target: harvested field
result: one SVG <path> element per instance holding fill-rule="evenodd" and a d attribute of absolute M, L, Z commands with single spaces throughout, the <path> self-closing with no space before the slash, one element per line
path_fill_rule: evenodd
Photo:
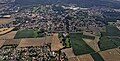
<path fill-rule="evenodd" d="M 64 52 L 66 54 L 67 58 L 75 57 L 74 52 L 73 54 L 73 49 L 71 48 L 66 48 L 68 49 L 63 49 L 62 52 Z"/>
<path fill-rule="evenodd" d="M 119 29 L 120 31 L 120 27 L 116 27 Z"/>
<path fill-rule="evenodd" d="M 13 21 L 15 21 L 15 19 L 13 18 L 6 18 L 8 19 L 4 18 L 2 19 L 0 19 L 0 24 L 5 24 L 9 23 Z"/>
<path fill-rule="evenodd" d="M 82 55 L 74 57 L 68 59 L 68 61 L 94 61 L 94 60 L 90 54 L 85 54 L 87 55 Z"/>
<path fill-rule="evenodd" d="M 62 45 L 60 42 L 60 41 L 58 37 L 58 33 L 54 33 L 56 34 L 53 34 L 52 39 L 52 43 L 51 48 L 52 46 L 51 50 L 56 51 L 64 47 Z"/>
<path fill-rule="evenodd" d="M 9 32 L 15 28 L 13 27 L 9 28 L 1 28 L 0 31 L 0 35 L 2 35 L 8 32 Z"/>
<path fill-rule="evenodd" d="M 5 40 L 0 40 L 0 49 L 4 44 Z"/>
<path fill-rule="evenodd" d="M 12 31 L 4 35 L 2 35 L 1 34 L 0 39 L 14 39 L 14 35 L 15 36 L 17 31 Z"/>
<path fill-rule="evenodd" d="M 17 46 L 19 47 L 23 47 L 36 46 L 43 46 L 45 44 L 51 43 L 49 35 L 48 37 L 36 38 L 31 38 L 21 39 L 21 41 L 19 45 Z"/>
<path fill-rule="evenodd" d="M 82 38 L 89 39 L 93 39 L 94 40 L 95 39 L 95 35 L 88 32 L 83 32 L 83 34 Z"/>
<path fill-rule="evenodd" d="M 4 45 L 19 45 L 19 44 L 21 40 L 22 39 L 6 39 L 6 42 L 5 40 Z"/>
<path fill-rule="evenodd" d="M 25 29 L 27 30 L 21 30 L 17 32 L 14 38 L 16 39 L 25 38 L 35 38 L 36 37 L 34 31 L 35 30 L 29 29 L 31 30 Z"/>
<path fill-rule="evenodd" d="M 84 30 L 83 35 L 94 36 L 95 36 L 95 35 L 88 32 L 85 32 Z"/>
<path fill-rule="evenodd" d="M 96 33 L 100 32 L 100 29 L 97 27 L 92 26 L 88 26 L 88 29 L 95 32 Z"/>
<path fill-rule="evenodd" d="M 100 52 L 100 54 L 104 59 L 106 61 L 119 61 L 120 59 L 120 52 L 119 52 L 115 49 L 111 49 L 109 50 L 108 50 Z"/>
<path fill-rule="evenodd" d="M 99 38 L 95 38 L 95 40 L 87 39 L 83 39 L 89 46 L 97 52 L 100 51 L 98 44 Z"/>

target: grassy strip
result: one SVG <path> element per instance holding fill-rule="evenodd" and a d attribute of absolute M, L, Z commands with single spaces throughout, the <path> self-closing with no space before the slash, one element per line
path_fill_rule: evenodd
<path fill-rule="evenodd" d="M 66 38 L 65 43 L 65 47 L 70 47 L 70 39 L 68 38 Z"/>

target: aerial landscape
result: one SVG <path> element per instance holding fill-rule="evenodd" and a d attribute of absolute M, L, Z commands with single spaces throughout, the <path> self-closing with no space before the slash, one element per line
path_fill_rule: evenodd
<path fill-rule="evenodd" d="M 0 0 L 0 61 L 120 61 L 120 0 Z"/>

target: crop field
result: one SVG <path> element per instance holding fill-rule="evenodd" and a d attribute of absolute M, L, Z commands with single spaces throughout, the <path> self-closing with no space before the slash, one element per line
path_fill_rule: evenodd
<path fill-rule="evenodd" d="M 85 35 L 84 34 L 82 38 L 89 39 L 95 40 L 94 39 L 96 38 L 93 36 Z"/>
<path fill-rule="evenodd" d="M 120 35 L 120 30 L 117 28 L 113 26 L 107 26 L 106 28 L 106 32 L 103 32 L 102 31 L 101 36 L 99 43 L 98 43 L 100 50 L 105 50 L 115 48 L 119 46 L 120 46 L 120 39 L 118 38 Z"/>
<path fill-rule="evenodd" d="M 106 32 L 102 32 L 102 36 L 120 36 L 120 31 L 117 27 L 111 26 L 106 26 Z"/>
<path fill-rule="evenodd" d="M 62 43 L 61 45 L 60 41 L 58 37 L 58 34 L 56 32 L 54 35 L 53 33 L 52 39 L 51 50 L 57 51 L 58 50 L 61 48 L 63 48 Z"/>
<path fill-rule="evenodd" d="M 104 61 L 119 61 L 120 59 L 120 54 L 117 50 L 115 47 L 115 49 L 111 49 L 104 51 L 98 53 L 103 57 Z"/>
<path fill-rule="evenodd" d="M 15 38 L 14 36 L 15 39 L 24 38 L 32 38 L 36 37 L 36 33 L 35 35 L 34 30 L 22 30 L 17 32 Z"/>
<path fill-rule="evenodd" d="M 68 58 L 68 59 L 72 57 L 76 57 L 75 56 L 73 52 L 73 49 L 71 48 L 66 48 L 68 49 L 63 49 L 62 52 L 64 52 Z"/>
<path fill-rule="evenodd" d="M 83 41 L 82 37 L 83 33 L 70 33 L 70 37 L 71 43 L 73 50 L 74 54 L 76 55 L 80 55 L 94 52 L 94 50 Z"/>
<path fill-rule="evenodd" d="M 16 39 L 23 38 L 33 38 L 41 37 L 45 36 L 41 33 L 37 33 L 40 31 L 36 30 L 30 29 L 24 29 L 26 30 L 21 30 L 17 32 L 14 38 Z"/>
<path fill-rule="evenodd" d="M 0 48 L 4 45 L 5 41 L 6 40 L 0 40 Z"/>
<path fill-rule="evenodd" d="M 115 48 L 117 47 L 110 39 L 106 37 L 102 37 L 99 42 L 98 44 L 101 51 L 102 49 L 102 51 L 105 50 Z"/>
<path fill-rule="evenodd" d="M 94 40 L 88 39 L 83 39 L 89 46 L 97 52 L 100 51 L 98 44 L 99 38 L 100 37 L 96 37 Z"/>
<path fill-rule="evenodd" d="M 82 55 L 74 57 L 68 58 L 68 61 L 94 61 L 94 60 L 90 54 L 84 54 L 86 55 Z"/>
<path fill-rule="evenodd" d="M 111 40 L 116 46 L 120 46 L 120 39 L 118 38 L 111 38 Z"/>
<path fill-rule="evenodd" d="M 91 55 L 95 61 L 104 61 L 104 59 L 102 57 L 99 53 L 92 53 Z"/>
<path fill-rule="evenodd" d="M 15 34 L 16 36 L 17 31 L 12 31 L 4 35 L 2 35 L 1 34 L 0 39 L 14 39 Z"/>
<path fill-rule="evenodd" d="M 6 34 L 7 33 L 13 30 L 15 28 L 13 27 L 9 28 L 0 28 L 0 35 Z"/>
<path fill-rule="evenodd" d="M 4 18 L 2 19 L 0 19 L 0 24 L 6 24 L 10 22 L 15 21 L 15 19 L 11 18 L 6 19 Z"/>

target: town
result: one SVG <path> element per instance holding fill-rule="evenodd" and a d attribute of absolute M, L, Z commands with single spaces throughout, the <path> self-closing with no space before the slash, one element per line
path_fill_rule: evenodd
<path fill-rule="evenodd" d="M 5 0 L 0 2 L 0 61 L 119 61 L 120 59 L 120 13 L 120 9 L 107 7 L 98 6 L 90 7 L 83 7 L 76 4 L 58 3 L 60 4 L 38 4 L 21 6 L 20 4 L 14 5 L 15 0 L 11 0 L 9 1 Z"/>

